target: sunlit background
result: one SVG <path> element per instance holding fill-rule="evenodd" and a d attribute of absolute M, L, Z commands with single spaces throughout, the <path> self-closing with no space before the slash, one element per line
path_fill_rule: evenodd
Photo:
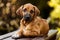
<path fill-rule="evenodd" d="M 57 39 L 55 40 L 60 40 L 60 0 L 51 0 L 47 2 L 49 3 L 48 4 L 49 6 L 55 8 L 50 12 L 49 17 L 50 18 L 48 18 L 50 26 L 51 29 L 55 29 L 58 30 L 57 37 L 56 35 Z M 51 20 L 49 20 L 49 19 L 50 19 Z"/>
<path fill-rule="evenodd" d="M 22 5 L 26 4 L 27 3 L 31 3 L 39 8 L 40 12 L 40 17 L 41 17 L 49 21 L 50 30 L 51 29 L 55 29 L 59 31 L 57 34 L 60 34 L 60 0 L 0 0 L 0 35 L 1 35 L 11 32 L 15 30 L 17 30 L 20 25 L 20 21 L 21 17 L 16 14 L 16 10 Z M 58 40 L 60 40 L 59 37 Z"/>

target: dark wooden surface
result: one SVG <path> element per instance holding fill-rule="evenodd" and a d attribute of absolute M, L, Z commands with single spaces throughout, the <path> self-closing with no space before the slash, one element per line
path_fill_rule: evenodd
<path fill-rule="evenodd" d="M 4 35 L 0 36 L 0 40 L 51 40 L 55 40 L 56 36 L 57 30 L 49 30 L 48 35 L 48 37 L 44 38 L 45 37 L 41 37 L 29 38 L 24 38 L 16 39 L 12 39 L 12 37 L 11 37 L 16 31 L 8 33 Z M 55 39 L 53 39 L 53 38 L 54 38 Z"/>

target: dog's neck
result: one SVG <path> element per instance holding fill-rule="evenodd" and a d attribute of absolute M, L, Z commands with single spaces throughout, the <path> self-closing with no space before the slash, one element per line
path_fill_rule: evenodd
<path fill-rule="evenodd" d="M 21 23 L 25 26 L 34 21 L 35 18 L 30 21 L 26 21 L 23 19 L 22 18 Z"/>

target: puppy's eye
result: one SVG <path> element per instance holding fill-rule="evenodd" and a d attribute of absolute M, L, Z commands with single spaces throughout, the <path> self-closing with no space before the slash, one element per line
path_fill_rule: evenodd
<path fill-rule="evenodd" d="M 34 13 L 33 9 L 32 11 L 31 9 L 30 13 Z"/>
<path fill-rule="evenodd" d="M 28 10 L 26 8 L 22 11 L 26 12 Z"/>

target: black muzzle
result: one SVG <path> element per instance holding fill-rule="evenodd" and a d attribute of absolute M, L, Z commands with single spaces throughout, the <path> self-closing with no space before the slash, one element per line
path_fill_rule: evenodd
<path fill-rule="evenodd" d="M 25 16 L 24 14 L 24 20 L 26 21 L 30 21 L 31 17 L 30 14 L 26 14 Z"/>

